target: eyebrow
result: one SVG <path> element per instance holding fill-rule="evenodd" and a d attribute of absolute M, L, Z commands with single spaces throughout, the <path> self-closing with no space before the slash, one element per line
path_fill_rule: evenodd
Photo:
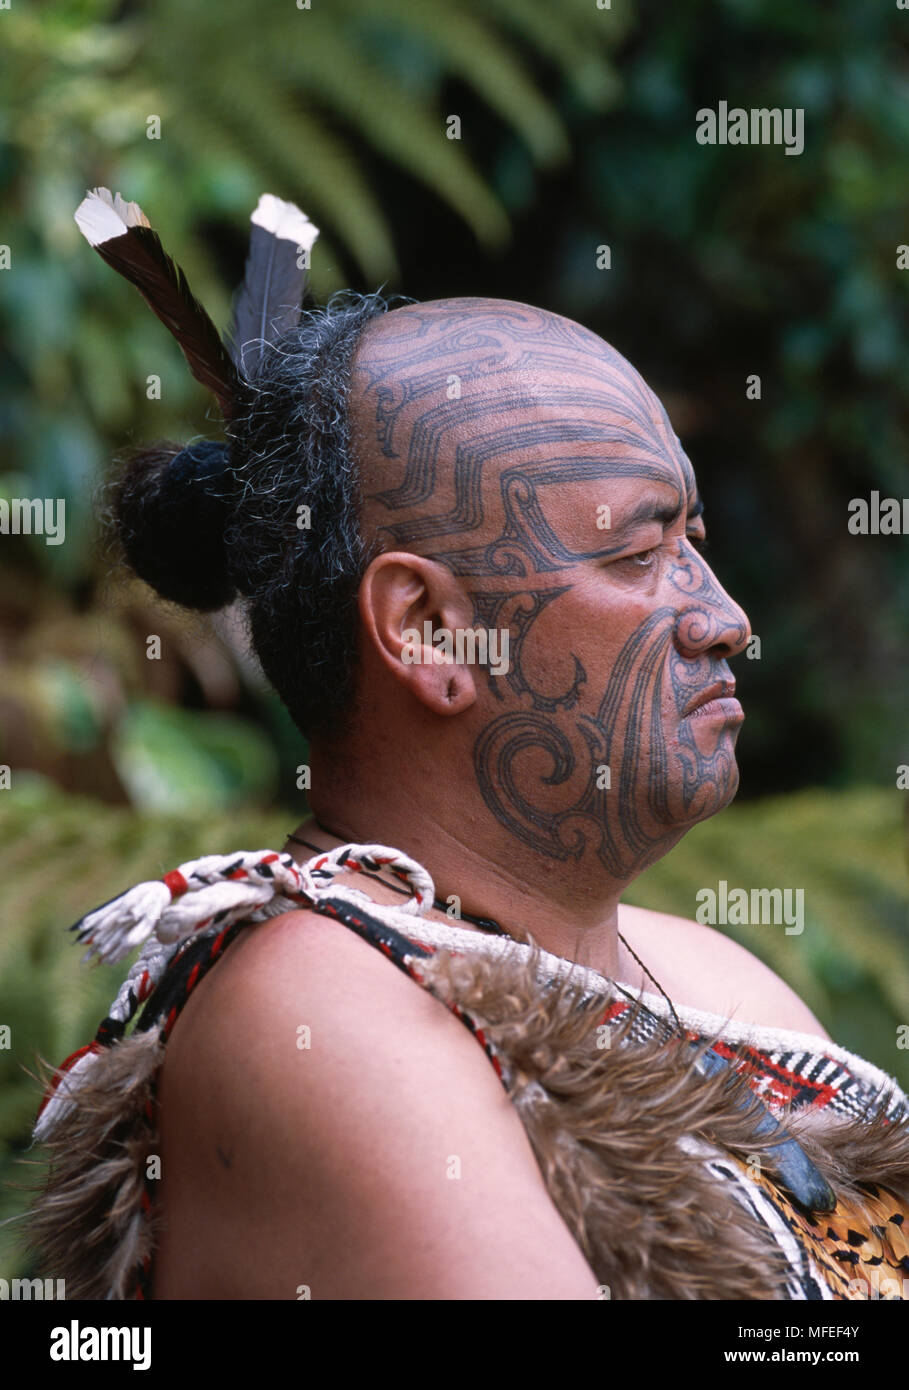
<path fill-rule="evenodd" d="M 678 520 L 681 509 L 672 505 L 650 498 L 639 503 L 625 519 L 611 530 L 611 538 L 622 537 L 643 524 L 656 522 L 665 527 Z M 704 505 L 698 493 L 686 511 L 686 523 L 692 522 L 704 513 Z"/>

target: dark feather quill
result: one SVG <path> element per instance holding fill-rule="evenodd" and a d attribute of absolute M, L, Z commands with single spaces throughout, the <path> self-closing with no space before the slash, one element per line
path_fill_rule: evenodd
<path fill-rule="evenodd" d="M 230 418 L 239 383 L 235 367 L 210 317 L 192 294 L 183 271 L 165 252 L 159 238 L 136 203 L 131 203 L 103 188 L 95 188 L 82 202 L 76 212 L 75 219 L 84 236 L 103 259 L 136 287 L 157 316 L 176 338 L 196 379 L 215 394 L 225 417 Z"/>
<path fill-rule="evenodd" d="M 251 237 L 243 284 L 236 294 L 233 318 L 229 334 L 234 360 L 244 376 L 253 376 L 260 361 L 264 346 L 299 322 L 306 275 L 305 268 L 298 263 L 302 252 L 309 252 L 319 231 L 295 205 L 265 193 L 251 217 Z"/>

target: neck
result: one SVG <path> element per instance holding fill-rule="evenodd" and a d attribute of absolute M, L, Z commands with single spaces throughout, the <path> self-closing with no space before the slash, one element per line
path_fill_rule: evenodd
<path fill-rule="evenodd" d="M 376 796 L 361 787 L 342 796 L 313 795 L 314 824 L 306 821 L 296 832 L 320 848 L 346 842 L 385 844 L 399 849 L 424 865 L 434 879 L 436 897 L 445 903 L 455 894 L 462 914 L 494 919 L 505 931 L 521 940 L 529 934 L 547 951 L 589 966 L 614 979 L 619 967 L 618 904 L 631 878 L 618 882 L 608 879 L 598 862 L 592 870 L 582 861 L 547 859 L 505 832 L 482 807 L 463 808 L 455 823 L 450 802 L 438 794 L 444 787 L 410 795 L 401 789 L 393 800 L 386 790 L 396 782 L 390 775 Z M 326 776 L 315 776 L 314 786 L 332 785 Z M 290 845 L 298 859 L 307 857 L 303 847 Z"/>

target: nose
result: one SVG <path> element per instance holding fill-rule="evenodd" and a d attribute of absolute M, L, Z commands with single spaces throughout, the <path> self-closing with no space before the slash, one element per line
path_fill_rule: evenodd
<path fill-rule="evenodd" d="M 732 658 L 746 648 L 752 636 L 749 620 L 745 612 L 727 593 L 703 559 L 690 545 L 686 545 L 687 555 L 673 578 L 673 585 L 679 592 L 679 612 L 674 629 L 675 646 L 683 656 L 693 659 L 709 653 L 717 660 Z"/>

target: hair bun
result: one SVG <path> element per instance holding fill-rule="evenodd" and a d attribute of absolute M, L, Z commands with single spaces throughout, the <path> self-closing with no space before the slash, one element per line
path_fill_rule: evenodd
<path fill-rule="evenodd" d="M 164 598 L 204 612 L 223 608 L 236 597 L 236 587 L 229 578 L 224 533 L 234 505 L 227 443 L 202 441 L 181 449 L 169 444 L 145 450 L 131 460 L 114 486 L 114 513 L 119 534 L 130 566 Z"/>

